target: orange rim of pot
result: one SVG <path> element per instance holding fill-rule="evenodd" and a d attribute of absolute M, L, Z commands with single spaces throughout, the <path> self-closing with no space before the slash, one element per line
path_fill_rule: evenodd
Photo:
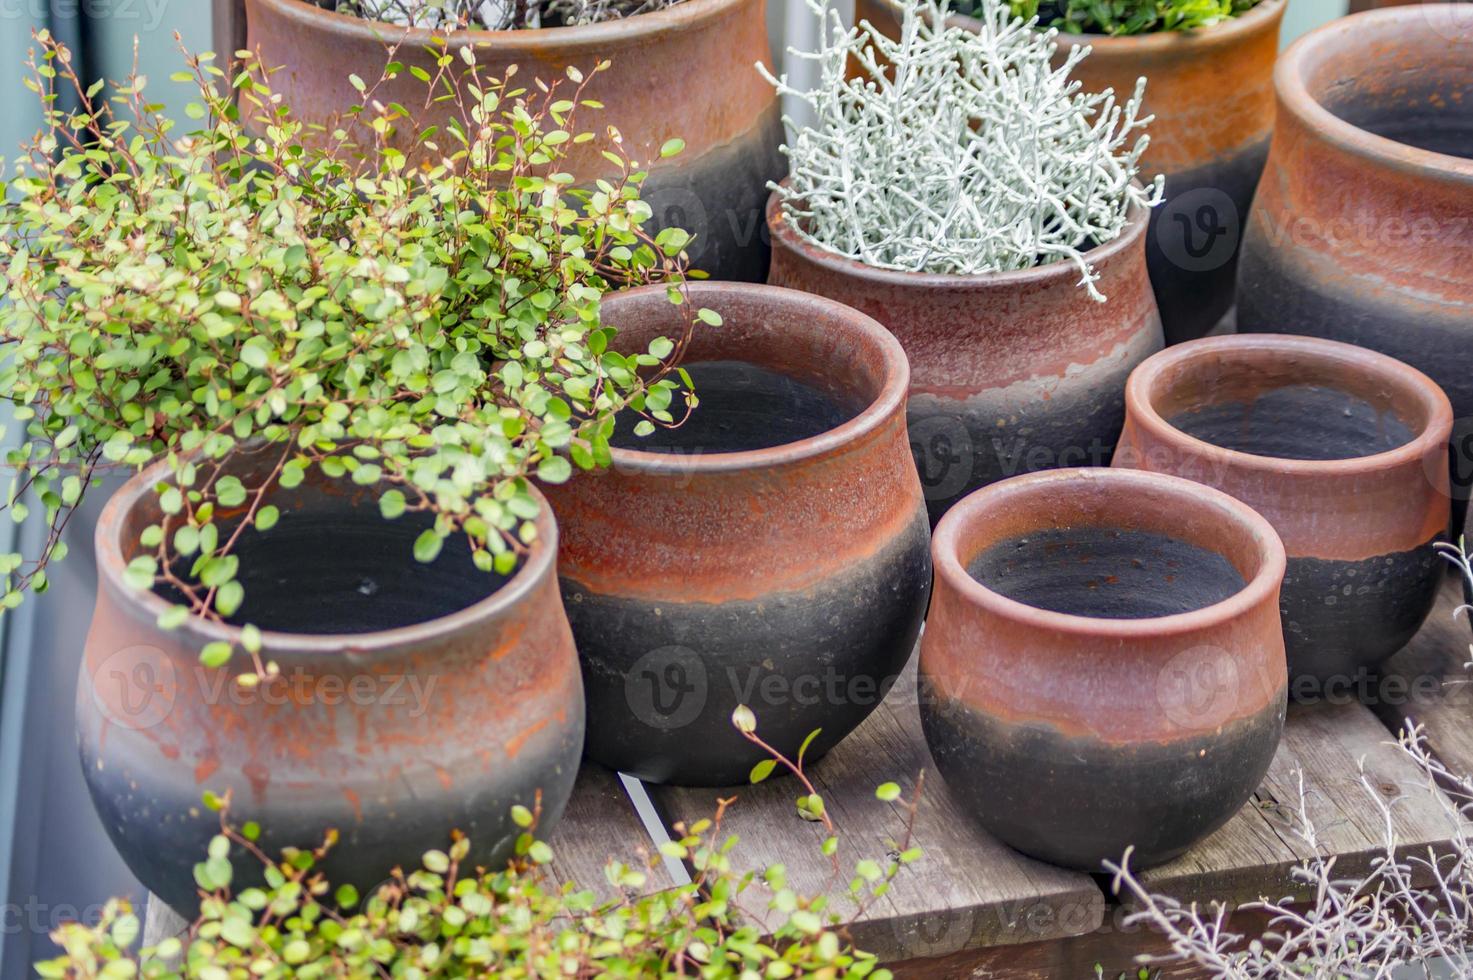
<path fill-rule="evenodd" d="M 1043 283 L 1067 275 L 1080 276 L 1080 269 L 1069 260 L 1061 259 L 1025 269 L 973 274 L 934 273 L 887 269 L 844 256 L 813 243 L 801 236 L 788 219 L 777 191 L 768 200 L 766 219 L 774 244 L 780 240 L 783 247 L 832 272 L 852 277 L 891 285 L 916 288 L 937 287 L 955 290 L 999 288 Z M 1106 261 L 1137 246 L 1145 234 L 1149 223 L 1150 209 L 1132 204 L 1126 223 L 1115 239 L 1081 253 L 1094 265 Z M 782 185 L 788 186 L 792 178 L 784 178 Z"/>
<path fill-rule="evenodd" d="M 419 644 L 474 627 L 478 623 L 500 615 L 528 597 L 552 573 L 557 547 L 557 529 L 551 507 L 538 489 L 528 481 L 527 486 L 540 508 L 535 521 L 539 536 L 525 559 L 500 588 L 466 607 L 427 621 L 386 630 L 344 634 L 304 634 L 261 629 L 262 648 L 273 660 L 284 660 L 293 656 L 316 657 L 327 655 L 352 656 L 356 664 L 370 662 L 375 655 L 396 655 Z M 150 590 L 136 591 L 123 582 L 123 572 L 127 564 L 121 542 L 130 510 L 153 495 L 156 483 L 168 481 L 172 475 L 167 462 L 160 460 L 135 475 L 109 499 L 99 517 L 94 537 L 100 578 L 117 595 L 127 599 L 120 604 L 127 613 L 152 623 L 173 605 Z M 205 620 L 192 615 L 175 633 L 189 642 L 227 642 L 241 647 L 242 627 Z M 406 549 L 405 561 L 415 561 L 413 555 Z"/>
<path fill-rule="evenodd" d="M 1361 12 L 1333 21 L 1301 37 L 1280 55 L 1274 71 L 1274 84 L 1281 106 L 1295 117 L 1302 126 L 1344 152 L 1411 174 L 1425 176 L 1429 169 L 1462 183 L 1473 183 L 1473 160 L 1416 147 L 1384 137 L 1349 123 L 1323 106 L 1310 90 L 1309 77 L 1327 56 L 1354 46 L 1364 37 L 1385 38 L 1402 22 L 1425 22 L 1431 11 L 1456 9 L 1456 4 L 1416 4 Z"/>
<path fill-rule="evenodd" d="M 722 296 L 754 297 L 753 302 L 777 302 L 809 309 L 813 320 L 824 322 L 814 329 L 832 329 L 833 324 L 842 324 L 865 344 L 871 344 L 880 352 L 885 376 L 879 392 L 856 417 L 815 436 L 765 449 L 687 456 L 611 447 L 612 469 L 630 472 L 669 475 L 725 473 L 765 469 L 823 456 L 853 443 L 887 424 L 904 407 L 909 385 L 909 363 L 898 340 L 873 318 L 836 301 L 798 290 L 760 284 L 701 281 L 686 283 L 687 302 L 710 306 L 725 317 L 719 306 Z M 667 285 L 655 284 L 607 295 L 603 300 L 604 308 L 626 296 L 638 300 L 653 295 L 666 304 Z M 618 329 L 616 318 L 608 325 Z"/>
<path fill-rule="evenodd" d="M 254 0 L 303 25 L 314 25 L 357 40 L 387 41 L 427 47 L 445 41 L 449 48 L 482 45 L 534 54 L 546 51 L 550 44 L 598 48 L 605 45 L 654 40 L 652 36 L 678 30 L 721 16 L 729 10 L 745 5 L 750 0 L 686 0 L 666 8 L 602 23 L 530 29 L 484 30 L 447 30 L 404 26 L 349 15 L 316 6 L 304 0 Z M 550 41 L 546 32 L 556 32 L 556 41 Z"/>
<path fill-rule="evenodd" d="M 1145 360 L 1130 374 L 1125 391 L 1127 417 L 1163 444 L 1183 446 L 1205 461 L 1228 464 L 1237 469 L 1267 474 L 1344 477 L 1412 464 L 1443 450 L 1451 434 L 1453 418 L 1451 405 L 1443 390 L 1424 373 L 1394 358 L 1354 345 L 1319 338 L 1277 334 L 1242 334 L 1199 339 L 1165 349 Z M 1349 373 L 1380 380 L 1393 391 L 1411 397 L 1423 414 L 1420 419 L 1402 420 L 1420 427 L 1415 438 L 1397 447 L 1372 455 L 1325 460 L 1262 456 L 1223 447 L 1196 438 L 1170 424 L 1154 407 L 1166 372 L 1210 360 L 1226 363 L 1244 351 L 1280 351 L 1346 369 Z"/>
<path fill-rule="evenodd" d="M 1178 477 L 1144 471 L 1090 467 L 1047 471 L 1011 478 L 976 491 L 954 506 L 940 521 L 933 535 L 934 571 L 957 595 L 992 615 L 1037 630 L 1078 637 L 1122 639 L 1161 638 L 1197 632 L 1229 623 L 1268 602 L 1277 607 L 1277 596 L 1286 568 L 1286 553 L 1280 537 L 1267 520 L 1245 504 L 1221 491 Z M 959 547 L 971 526 L 988 521 L 990 511 L 1012 499 L 1055 498 L 1093 481 L 1124 494 L 1148 490 L 1169 495 L 1180 502 L 1183 511 L 1211 512 L 1237 526 L 1254 546 L 1258 564 L 1242 589 L 1225 599 L 1201 608 L 1165 616 L 1118 619 L 1093 617 L 1042 609 L 1004 596 L 974 579 L 962 564 Z"/>

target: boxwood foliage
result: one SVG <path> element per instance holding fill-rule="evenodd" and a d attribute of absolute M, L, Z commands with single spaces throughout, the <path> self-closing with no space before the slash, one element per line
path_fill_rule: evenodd
<path fill-rule="evenodd" d="M 148 96 L 148 79 L 136 74 L 110 92 L 81 80 L 68 49 L 44 33 L 30 59 L 28 85 L 45 108 L 45 126 L 17 160 L 0 218 L 0 383 L 23 433 L 6 460 L 16 475 L 2 504 L 14 522 L 45 526 L 38 555 L 0 554 L 4 607 L 45 586 L 47 565 L 65 555 L 61 533 L 102 466 L 167 460 L 170 477 L 156 485 L 162 521 L 144 530 L 126 580 L 140 591 L 164 586 L 181 600 L 160 617 L 167 628 L 193 617 L 230 620 L 246 601 L 234 548 L 245 528 L 267 531 L 278 519 L 272 492 L 300 484 L 309 470 L 376 490 L 386 519 L 414 512 L 434 519 L 405 560 L 432 561 L 452 534 L 465 536 L 480 568 L 508 574 L 535 541 L 537 509 L 526 480 L 566 481 L 575 470 L 607 465 L 614 413 L 640 413 L 640 431 L 675 423 L 695 404 L 688 377 L 673 365 L 697 322 L 720 323 L 712 311 L 690 309 L 686 333 L 628 355 L 615 352 L 599 299 L 610 286 L 667 283 L 671 303 L 684 304 L 686 232 L 647 230 L 652 209 L 639 195 L 645 172 L 608 133 L 608 178 L 580 190 L 562 166 L 570 147 L 594 139 L 575 119 L 600 107 L 585 93 L 592 74 L 571 68 L 558 84 L 517 87 L 514 77 L 486 77 L 471 54 L 434 49 L 438 70 L 410 69 L 452 123 L 415 132 L 412 109 L 379 101 L 378 88 L 407 69 L 393 62 L 378 82 L 350 79 L 364 98 L 336 131 L 299 121 L 249 58 L 232 78 L 208 55 L 190 57 L 174 81 L 197 88 L 196 130 L 181 137 Z M 247 486 L 225 464 L 245 447 L 273 454 L 268 476 Z M 259 633 L 247 624 L 241 639 L 260 676 Z M 201 651 L 206 665 L 222 664 L 233 649 L 222 641 Z M 406 159 L 402 129 L 414 135 L 422 165 Z"/>

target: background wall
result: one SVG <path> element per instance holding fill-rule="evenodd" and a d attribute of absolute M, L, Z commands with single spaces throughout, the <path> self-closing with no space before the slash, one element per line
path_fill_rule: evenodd
<path fill-rule="evenodd" d="M 93 520 L 73 521 L 72 556 L 56 569 L 52 591 L 0 622 L 0 890 L 4 901 L 0 927 L 0 980 L 20 980 L 31 975 L 30 963 L 54 953 L 45 933 L 59 920 L 92 915 L 109 896 L 135 893 L 138 888 L 112 850 L 90 804 L 77 766 L 72 725 L 76 671 L 90 614 L 95 583 L 89 530 Z M 30 95 L 21 88 L 22 64 L 33 30 L 45 26 L 72 45 L 93 77 L 120 78 L 129 71 L 136 41 L 141 70 L 153 79 L 149 93 L 165 102 L 178 120 L 187 98 L 166 80 L 180 65 L 175 33 L 190 50 L 204 50 L 212 44 L 208 0 L 0 0 L 0 155 L 12 156 L 19 142 L 34 133 L 40 119 Z M 769 0 L 768 20 L 775 51 L 811 44 L 818 24 L 803 0 Z M 1285 42 L 1345 12 L 1345 0 L 1291 0 L 1282 33 Z M 0 551 L 14 550 L 7 537 L 14 533 L 8 522 L 0 522 Z M 92 495 L 94 515 L 105 494 Z M 851 12 L 853 0 L 837 0 Z"/>

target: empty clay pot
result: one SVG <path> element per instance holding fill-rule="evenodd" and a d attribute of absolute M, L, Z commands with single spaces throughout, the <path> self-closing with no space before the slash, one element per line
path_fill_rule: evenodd
<path fill-rule="evenodd" d="M 810 731 L 822 729 L 809 758 L 837 743 L 876 707 L 912 652 L 930 590 L 929 532 L 921 491 L 908 448 L 904 412 L 908 369 L 898 342 L 873 320 L 838 303 L 790 290 L 726 283 L 692 283 L 689 298 L 723 316 L 721 327 L 698 326 L 683 358 L 701 402 L 686 424 L 641 440 L 620 426 L 609 470 L 577 474 L 568 484 L 547 488 L 562 530 L 558 570 L 582 662 L 588 699 L 590 758 L 644 779 L 690 786 L 745 783 L 752 766 L 768 756 L 742 739 L 730 719 L 739 703 L 754 710 L 760 736 L 785 752 L 796 752 Z M 614 343 L 620 350 L 644 350 L 655 337 L 679 335 L 686 313 L 668 301 L 664 287 L 648 287 L 606 296 L 602 319 L 620 331 Z"/>
<path fill-rule="evenodd" d="M 303 484 L 271 494 L 282 515 L 274 529 L 244 533 L 238 548 L 246 600 L 237 616 L 262 628 L 261 660 L 279 664 L 280 675 L 253 688 L 236 685 L 238 675 L 253 672 L 236 627 L 192 620 L 170 632 L 156 625 L 166 599 L 125 585 L 124 567 L 139 552 L 138 533 L 161 518 L 154 484 L 169 477 L 162 464 L 133 477 L 108 503 L 96 527 L 99 596 L 79 678 L 76 718 L 83 771 L 96 808 L 115 846 L 142 884 L 188 918 L 199 908 L 193 872 L 220 820 L 200 803 L 204 791 L 230 795 L 232 823 L 259 822 L 261 848 L 275 856 L 286 846 L 316 848 L 330 828 L 342 835 L 323 865 L 329 880 L 368 892 L 397 866 L 417 867 L 425 850 L 446 848 L 455 829 L 471 838 L 470 864 L 494 867 L 509 858 L 519 829 L 509 815 L 514 803 L 533 808 L 540 794 L 543 834 L 555 824 L 572 790 L 584 742 L 581 680 L 555 577 L 556 527 L 546 504 L 537 520 L 540 540 L 508 579 L 476 571 L 463 538 L 448 540 L 440 557 L 428 566 L 413 559 L 413 541 L 426 525 L 408 517 L 386 522 L 378 511 L 380 489 L 327 480 L 314 468 Z M 228 468 L 250 484 L 269 473 L 278 453 L 264 450 L 235 456 Z M 198 657 L 205 644 L 221 640 L 237 644 L 234 658 L 221 668 L 203 668 Z M 237 848 L 235 882 L 260 879 L 260 862 Z"/>
<path fill-rule="evenodd" d="M 921 716 L 930 751 L 950 790 L 987 831 L 1023 853 L 1060 865 L 1095 872 L 1133 846 L 1132 867 L 1144 867 L 1176 856 L 1226 822 L 1247 800 L 1266 772 L 1280 739 L 1286 704 L 1286 674 L 1277 598 L 1285 562 L 1282 544 L 1267 521 L 1228 495 L 1175 477 L 1113 469 L 1073 469 L 1014 478 L 978 491 L 952 509 L 937 527 L 933 543 L 936 583 L 920 660 Z"/>
<path fill-rule="evenodd" d="M 1092 51 L 1072 72 L 1088 92 L 1111 89 L 1121 101 L 1133 94 L 1138 78 L 1148 78 L 1143 113 L 1155 116 L 1149 126 L 1150 143 L 1142 159 L 1143 176 L 1166 175 L 1164 203 L 1151 211 L 1145 254 L 1168 345 L 1201 336 L 1222 319 L 1232 305 L 1236 267 L 1242 232 L 1265 159 L 1274 116 L 1272 73 L 1278 50 L 1278 33 L 1288 0 L 1265 0 L 1252 9 L 1206 29 L 1115 36 L 1059 33 L 1056 62 L 1062 62 L 1074 46 L 1088 46 Z M 896 0 L 856 0 L 856 19 L 867 19 L 891 37 L 898 36 L 899 10 Z M 947 22 L 975 31 L 975 19 L 954 13 Z"/>
<path fill-rule="evenodd" d="M 774 194 L 766 213 L 774 251 L 769 282 L 836 299 L 880 321 L 900 340 L 912 369 L 908 413 L 911 444 L 933 524 L 967 492 L 1009 476 L 1056 467 L 1108 464 L 1123 421 L 1123 387 L 1130 370 L 1162 346 L 1161 326 L 1145 267 L 1146 213 L 1137 212 L 1117 239 L 1088 253 L 1108 302 L 1095 302 L 1079 284 L 1079 270 L 1068 261 L 1019 271 L 972 276 L 913 273 L 879 269 L 829 252 L 800 237 L 787 221 Z"/>
<path fill-rule="evenodd" d="M 603 103 L 605 108 L 580 110 L 579 126 L 600 138 L 569 147 L 560 167 L 586 186 L 619 173 L 603 156 L 611 126 L 623 136 L 622 150 L 650 172 L 642 195 L 654 210 L 654 227 L 681 227 L 695 236 L 688 249 L 694 265 L 716 278 L 763 281 L 769 253 L 760 231 L 768 181 L 781 179 L 788 168 L 778 149 L 783 134 L 777 95 L 752 66 L 770 59 L 763 0 L 688 0 L 667 9 L 598 24 L 530 30 L 431 32 L 348 16 L 299 0 L 245 0 L 249 48 L 258 51 L 263 65 L 276 69 L 270 82 L 298 119 L 326 125 L 329 135 L 343 111 L 363 101 L 349 75 L 374 83 L 391 60 L 436 73 L 438 50 L 474 49 L 480 71 L 499 78 L 513 65 L 520 70 L 514 81 L 535 93 L 534 79 L 549 83 L 564 80 L 569 65 L 587 73 L 607 58 L 613 66 L 593 76 L 583 97 Z M 406 71 L 374 92 L 379 102 L 398 102 L 413 111 L 415 122 L 401 124 L 393 143 L 415 163 L 426 155 L 418 134 L 430 125 L 445 126 L 458 112 L 449 101 L 430 101 L 427 87 Z M 675 137 L 685 141 L 684 152 L 662 159 L 660 149 Z M 347 120 L 365 146 L 364 125 Z M 436 37 L 446 46 L 428 50 Z"/>
<path fill-rule="evenodd" d="M 1367 12 L 1336 20 L 1296 41 L 1281 57 L 1274 73 L 1279 110 L 1270 155 L 1252 210 L 1239 271 L 1238 321 L 1241 331 L 1283 331 L 1344 341 L 1381 351 L 1424 372 L 1446 391 L 1458 417 L 1473 415 L 1473 61 L 1466 54 L 1473 31 L 1465 4 L 1421 4 Z"/>
<path fill-rule="evenodd" d="M 1423 373 L 1385 356 L 1358 347 L 1314 338 L 1256 334 L 1203 339 L 1164 351 L 1138 367 L 1127 386 L 1127 423 L 1114 464 L 1179 475 L 1221 489 L 1251 506 L 1274 524 L 1289 557 L 1280 601 L 1293 695 L 1305 699 L 1323 697 L 1329 687 L 1358 679 L 1410 641 L 1432 607 L 1445 569 L 1432 544 L 1445 536 L 1449 512 L 1446 456 L 1453 415 L 1446 395 Z"/>

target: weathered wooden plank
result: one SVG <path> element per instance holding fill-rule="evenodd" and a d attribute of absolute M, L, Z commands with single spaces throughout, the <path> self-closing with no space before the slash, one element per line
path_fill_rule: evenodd
<path fill-rule="evenodd" d="M 574 882 L 606 899 L 617 897 L 617 890 L 606 881 L 605 868 L 614 859 L 632 867 L 648 868 L 647 892 L 671 887 L 671 879 L 617 776 L 601 766 L 585 762 L 579 774 L 577 785 L 562 818 L 547 839 L 556 856 L 550 870 L 556 883 Z M 150 896 L 145 922 L 144 945 L 153 945 L 165 938 L 182 934 L 188 924 L 160 901 Z"/>
<path fill-rule="evenodd" d="M 669 821 L 693 821 L 713 814 L 718 797 L 739 797 L 725 814 L 723 832 L 740 836 L 732 861 L 741 869 L 761 869 L 782 862 L 791 886 L 801 894 L 845 894 L 833 909 L 846 917 L 857 911 L 846 890 L 856 861 L 866 857 L 884 862 L 888 843 L 902 835 L 906 817 L 902 807 L 879 802 L 873 792 L 881 782 L 898 781 L 909 798 L 920 771 L 928 770 L 914 831 L 914 843 L 924 849 L 924 858 L 901 872 L 888 895 L 863 912 L 852 931 L 857 944 L 885 958 L 937 957 L 985 945 L 1033 942 L 1090 932 L 1103 922 L 1104 896 L 1089 876 L 1053 868 L 1017 854 L 976 828 L 932 769 L 919 724 L 913 665 L 876 713 L 825 758 L 812 765 L 809 773 L 840 833 L 839 864 L 843 876 L 833 881 L 832 864 L 819 852 L 825 830 L 798 817 L 793 801 L 802 789 L 794 779 L 775 777 L 760 786 L 732 790 L 650 787 L 652 794 Z"/>

